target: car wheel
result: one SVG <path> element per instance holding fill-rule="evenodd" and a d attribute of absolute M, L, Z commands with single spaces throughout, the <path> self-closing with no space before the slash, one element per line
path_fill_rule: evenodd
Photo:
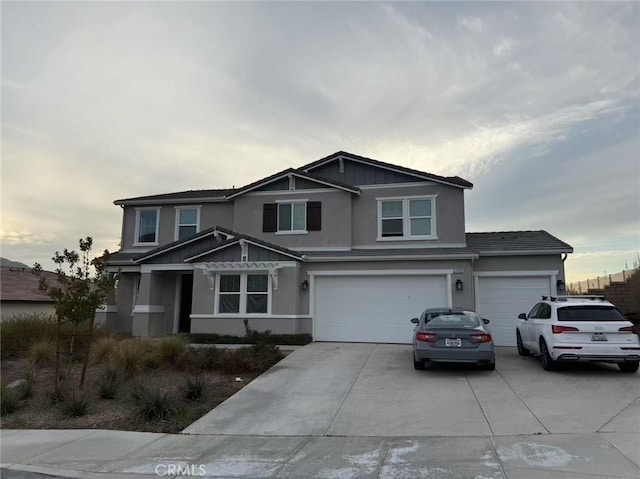
<path fill-rule="evenodd" d="M 640 364 L 640 362 L 636 361 L 626 361 L 628 362 L 624 362 L 618 363 L 618 368 L 623 372 L 630 373 L 634 373 L 638 371 Z"/>
<path fill-rule="evenodd" d="M 519 331 L 517 330 L 516 334 L 517 344 L 517 350 L 520 356 L 529 356 L 531 355 L 530 351 L 523 346 L 522 339 Z"/>
<path fill-rule="evenodd" d="M 555 370 L 557 367 L 557 362 L 551 358 L 545 341 L 541 339 L 540 344 L 540 356 L 541 364 L 544 370 L 551 371 Z"/>
<path fill-rule="evenodd" d="M 414 369 L 419 370 L 424 370 L 425 368 L 425 363 L 422 361 L 416 361 L 415 357 L 415 355 L 413 359 Z"/>

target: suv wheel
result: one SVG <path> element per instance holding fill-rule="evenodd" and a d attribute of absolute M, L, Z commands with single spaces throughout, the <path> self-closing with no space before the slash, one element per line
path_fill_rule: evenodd
<path fill-rule="evenodd" d="M 634 373 L 638 371 L 640 364 L 640 362 L 636 361 L 626 361 L 628 362 L 624 362 L 618 363 L 618 368 L 623 372 L 630 373 Z"/>
<path fill-rule="evenodd" d="M 423 370 L 425 369 L 425 365 L 423 361 L 416 361 L 415 357 L 415 355 L 413 359 L 414 369 L 419 370 Z"/>
<path fill-rule="evenodd" d="M 540 341 L 540 356 L 541 364 L 544 370 L 551 371 L 555 370 L 557 367 L 557 362 L 551 358 L 545 341 L 542 338 Z"/>
<path fill-rule="evenodd" d="M 531 355 L 530 351 L 523 346 L 521 335 L 518 329 L 516 332 L 517 346 L 517 350 L 520 356 L 529 356 Z"/>
<path fill-rule="evenodd" d="M 491 371 L 495 370 L 495 358 L 493 361 L 486 363 L 482 364 L 482 369 L 486 370 Z"/>

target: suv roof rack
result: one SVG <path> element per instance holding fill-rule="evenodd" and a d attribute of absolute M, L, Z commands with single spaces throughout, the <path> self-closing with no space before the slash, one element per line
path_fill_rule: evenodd
<path fill-rule="evenodd" d="M 542 298 L 543 301 L 547 300 L 554 301 L 566 301 L 570 299 L 589 300 L 596 301 L 594 300 L 603 301 L 607 299 L 602 295 L 565 295 L 549 296 L 543 295 Z"/>

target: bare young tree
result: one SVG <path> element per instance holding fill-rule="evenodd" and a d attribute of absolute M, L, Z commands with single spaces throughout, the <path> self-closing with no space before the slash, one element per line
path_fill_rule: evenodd
<path fill-rule="evenodd" d="M 93 241 L 91 237 L 79 240 L 79 252 L 65 249 L 62 253 L 56 251 L 53 260 L 56 265 L 57 282 L 51 283 L 42 275 L 43 269 L 37 262 L 34 266 L 34 273 L 40 276 L 40 289 L 46 293 L 54 300 L 57 321 L 55 379 L 55 394 L 59 393 L 60 366 L 62 325 L 69 322 L 72 328 L 68 351 L 64 353 L 68 355 L 68 374 L 70 374 L 78 326 L 88 323 L 88 340 L 83 362 L 83 367 L 79 387 L 83 388 L 94 325 L 94 321 L 96 309 L 103 305 L 109 293 L 113 289 L 115 281 L 113 277 L 105 274 L 105 268 L 109 253 L 106 249 L 102 256 L 92 259 L 90 257 Z"/>

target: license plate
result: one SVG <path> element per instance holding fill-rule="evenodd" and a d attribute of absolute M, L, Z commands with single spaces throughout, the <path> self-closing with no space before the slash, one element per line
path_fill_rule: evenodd
<path fill-rule="evenodd" d="M 445 338 L 445 346 L 448 347 L 461 347 L 461 339 L 457 338 Z"/>
<path fill-rule="evenodd" d="M 606 334 L 607 333 L 600 332 L 596 332 L 591 334 L 591 340 L 594 341 L 608 341 Z"/>

